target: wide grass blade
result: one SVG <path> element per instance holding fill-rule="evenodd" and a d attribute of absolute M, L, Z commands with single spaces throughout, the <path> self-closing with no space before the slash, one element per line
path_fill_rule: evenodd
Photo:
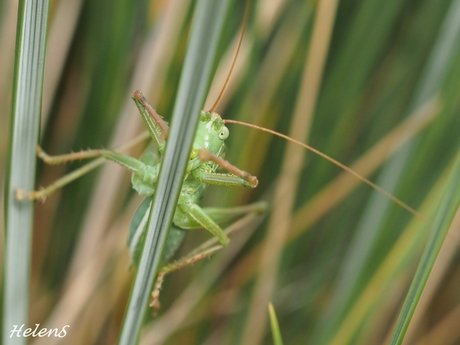
<path fill-rule="evenodd" d="M 121 335 L 118 344 L 133 344 L 137 342 L 151 288 L 158 269 L 175 210 L 196 128 L 200 110 L 204 102 L 211 74 L 224 21 L 229 8 L 230 0 L 216 2 L 208 0 L 200 0 L 196 8 L 187 53 L 174 109 L 171 127 L 155 196 L 150 213 L 146 241 L 130 298 Z"/>
<path fill-rule="evenodd" d="M 39 132 L 45 49 L 49 0 L 24 0 L 19 3 L 16 49 L 10 140 L 7 175 L 7 185 L 5 189 L 5 224 L 6 234 L 5 257 L 5 279 L 3 321 L 3 344 L 23 344 L 27 343 L 27 338 L 15 334 L 10 338 L 11 332 L 15 326 L 28 325 L 31 251 L 33 216 L 34 206 L 33 202 L 18 202 L 15 198 L 16 189 L 33 190 L 35 185 L 36 155 L 35 155 Z"/>

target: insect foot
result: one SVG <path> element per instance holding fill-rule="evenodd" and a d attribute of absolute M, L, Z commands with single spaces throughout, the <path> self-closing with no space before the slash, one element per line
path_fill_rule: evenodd
<path fill-rule="evenodd" d="M 15 192 L 15 196 L 16 200 L 21 201 L 23 201 L 27 199 L 27 192 L 22 189 L 16 189 Z"/>
<path fill-rule="evenodd" d="M 44 203 L 46 199 L 46 195 L 44 195 L 38 191 L 30 192 L 28 192 L 22 189 L 16 189 L 15 192 L 15 197 L 18 201 L 22 202 L 27 200 L 32 201 L 36 200 L 42 202 L 40 203 Z"/>

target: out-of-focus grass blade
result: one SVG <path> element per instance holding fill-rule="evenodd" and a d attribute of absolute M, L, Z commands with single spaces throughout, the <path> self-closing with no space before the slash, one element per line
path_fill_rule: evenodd
<path fill-rule="evenodd" d="M 36 150 L 40 120 L 45 49 L 49 2 L 48 0 L 24 0 L 19 3 L 16 49 L 10 140 L 7 176 L 7 185 L 5 191 L 5 224 L 6 234 L 5 257 L 5 280 L 3 322 L 3 344 L 23 344 L 27 343 L 27 338 L 14 336 L 10 338 L 14 325 L 28 325 L 31 248 L 33 213 L 34 208 L 33 202 L 18 202 L 15 198 L 15 190 L 19 188 L 27 190 L 33 190 L 35 186 Z"/>
<path fill-rule="evenodd" d="M 329 310 L 325 322 L 330 324 L 342 322 L 345 311 L 350 309 L 363 280 L 368 279 L 364 276 L 371 271 L 364 269 L 372 260 L 374 248 L 378 245 L 376 241 L 382 238 L 382 232 L 386 231 L 385 227 L 375 225 L 382 224 L 386 221 L 391 203 L 388 199 L 379 194 L 374 192 L 357 228 L 355 238 L 346 259 L 340 279 L 340 286 L 333 302 L 334 308 Z M 441 88 L 457 51 L 455 43 L 459 38 L 458 11 L 455 6 L 459 8 L 457 1 L 457 5 L 453 4 L 446 17 L 444 24 L 432 49 L 430 57 L 413 94 L 408 113 L 412 112 L 437 93 Z M 415 138 L 408 143 L 395 155 L 388 161 L 379 177 L 377 184 L 393 194 L 401 182 L 400 178 L 408 167 L 410 159 L 413 155 L 419 139 Z M 321 336 L 327 337 L 333 332 L 323 332 Z"/>
<path fill-rule="evenodd" d="M 230 0 L 220 1 L 200 0 L 196 8 L 190 38 L 175 105 L 167 145 L 154 200 L 150 213 L 146 242 L 134 283 L 121 334 L 118 344 L 133 344 L 137 342 L 152 284 L 157 272 L 176 206 L 190 150 L 194 137 L 200 110 L 204 102 L 217 49 L 225 18 L 229 8 Z"/>
<path fill-rule="evenodd" d="M 445 193 L 439 207 L 432 233 L 423 254 L 417 270 L 396 325 L 390 344 L 401 344 L 425 285 L 435 261 L 454 216 L 460 204 L 460 153 L 458 153 L 456 159 L 455 166 L 447 185 Z"/>
<path fill-rule="evenodd" d="M 283 343 L 279 326 L 276 314 L 273 306 L 271 302 L 268 305 L 269 314 L 271 330 L 272 332 L 274 343 L 276 345 L 283 345 Z"/>

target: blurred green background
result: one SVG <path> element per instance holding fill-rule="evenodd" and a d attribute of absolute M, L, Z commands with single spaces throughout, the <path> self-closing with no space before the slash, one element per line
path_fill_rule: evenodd
<path fill-rule="evenodd" d="M 290 149 L 281 138 L 230 124 L 227 160 L 258 177 L 261 184 L 254 190 L 211 186 L 202 205 L 236 206 L 261 199 L 269 201 L 270 209 L 262 223 L 249 225 L 233 236 L 230 246 L 209 259 L 167 276 L 160 296 L 162 306 L 158 316 L 147 319 L 141 344 L 272 344 L 267 305 L 272 300 L 285 344 L 387 344 L 430 231 L 429 225 L 325 160 L 302 149 Z M 346 0 L 339 1 L 253 0 L 247 29 L 231 82 L 217 110 L 223 118 L 241 120 L 289 134 L 355 169 L 432 220 L 445 186 L 446 176 L 460 144 L 460 106 L 460 1 Z M 142 131 L 142 122 L 129 95 L 140 88 L 154 108 L 169 121 L 184 56 L 195 1 L 62 0 L 51 2 L 43 100 L 41 146 L 52 155 L 89 148 L 116 147 Z M 71 325 L 66 339 L 35 339 L 34 344 L 114 344 L 119 334 L 133 276 L 126 241 L 130 220 L 141 199 L 131 191 L 129 173 L 111 163 L 76 181 L 35 207 L 30 323 L 50 328 Z M 405 344 L 455 344 L 459 342 L 459 220 L 455 219 L 407 334 Z M 12 88 L 17 1 L 0 0 L 0 172 L 3 189 Z M 236 48 L 245 2 L 236 2 L 227 18 L 214 79 L 204 109 L 209 109 L 220 91 Z M 50 167 L 39 163 L 36 187 L 45 186 L 84 163 Z M 207 231 L 192 231 L 177 255 L 184 255 L 208 238 Z M 143 148 L 138 147 L 130 153 L 138 156 Z M 0 211 L 3 231 L 3 203 Z"/>

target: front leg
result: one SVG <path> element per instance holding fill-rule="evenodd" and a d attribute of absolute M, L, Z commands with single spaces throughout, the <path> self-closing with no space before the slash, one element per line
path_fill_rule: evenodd
<path fill-rule="evenodd" d="M 165 144 L 169 128 L 167 124 L 160 115 L 158 115 L 151 105 L 147 101 L 143 95 L 141 91 L 137 90 L 133 93 L 132 97 L 141 115 L 149 133 L 155 144 L 160 152 L 164 152 Z"/>
<path fill-rule="evenodd" d="M 246 179 L 236 175 L 229 173 L 225 173 L 205 172 L 201 170 L 197 169 L 193 173 L 193 177 L 198 181 L 208 184 L 214 185 L 244 187 L 255 188 L 253 183 L 250 182 Z M 257 181 L 257 180 L 254 176 L 253 178 Z"/>
<path fill-rule="evenodd" d="M 194 228 L 190 226 L 190 219 L 194 220 L 197 223 L 217 237 L 219 241 L 222 246 L 227 246 L 229 242 L 229 238 L 228 237 L 218 224 L 214 222 L 212 218 L 199 206 L 191 201 L 186 203 L 181 203 L 177 206 L 179 210 L 176 210 L 176 215 L 180 211 L 186 215 L 186 217 L 177 217 L 174 222 L 178 227 L 186 229 L 189 228 Z"/>
<path fill-rule="evenodd" d="M 198 156 L 201 161 L 204 162 L 210 161 L 216 164 L 222 168 L 230 172 L 230 174 L 222 174 L 211 172 L 206 172 L 196 168 L 194 176 L 203 182 L 216 185 L 237 186 L 243 186 L 252 188 L 256 188 L 258 184 L 257 178 L 247 172 L 240 169 L 224 159 L 211 153 L 205 148 L 203 148 L 198 151 Z"/>

